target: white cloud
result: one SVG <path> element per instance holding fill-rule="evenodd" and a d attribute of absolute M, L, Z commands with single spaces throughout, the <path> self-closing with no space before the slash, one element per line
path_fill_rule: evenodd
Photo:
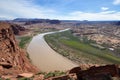
<path fill-rule="evenodd" d="M 70 13 L 66 16 L 61 16 L 61 19 L 74 20 L 92 20 L 90 21 L 99 20 L 120 20 L 120 12 L 111 11 L 107 11 L 95 13 L 87 13 L 89 12 L 85 13 L 87 12 L 76 11 L 71 13 Z"/>
<path fill-rule="evenodd" d="M 120 0 L 114 0 L 113 4 L 115 5 L 119 5 L 120 4 Z"/>
<path fill-rule="evenodd" d="M 25 18 L 47 18 L 54 19 L 69 20 L 120 20 L 120 12 L 113 11 L 109 11 L 108 8 L 104 7 L 103 11 L 101 12 L 92 12 L 94 13 L 89 12 L 75 11 L 74 11 L 70 13 L 65 13 L 64 15 L 59 13 L 59 10 L 58 12 L 52 9 L 45 8 L 40 6 L 38 6 L 32 3 L 34 2 L 31 2 L 35 0 L 29 0 L 31 1 L 25 0 L 0 0 L 0 18 L 11 19 L 18 18 L 16 17 Z"/>
<path fill-rule="evenodd" d="M 5 17 L 9 19 L 9 18 L 12 19 L 18 17 L 33 18 L 43 18 L 52 17 L 53 15 L 52 14 L 55 13 L 56 13 L 56 11 L 51 9 L 46 9 L 42 7 L 34 5 L 32 2 L 33 1 L 21 0 L 0 0 L 0 8 L 1 14 L 0 12 L 0 17 Z M 50 15 L 51 13 L 51 16 Z"/>
<path fill-rule="evenodd" d="M 105 11 L 109 9 L 108 7 L 101 7 L 101 10 Z"/>
<path fill-rule="evenodd" d="M 117 11 L 105 11 L 101 12 L 98 13 L 102 14 L 107 14 L 105 15 L 109 14 L 113 14 Z"/>

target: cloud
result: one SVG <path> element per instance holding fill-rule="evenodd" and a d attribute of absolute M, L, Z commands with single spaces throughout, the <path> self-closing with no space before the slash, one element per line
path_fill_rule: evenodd
<path fill-rule="evenodd" d="M 109 9 L 108 7 L 101 7 L 101 10 L 105 11 Z"/>
<path fill-rule="evenodd" d="M 72 12 L 67 15 L 69 16 L 62 16 L 61 19 L 74 20 L 89 20 L 93 21 L 100 20 L 120 20 L 120 12 L 110 11 L 106 11 L 95 13 L 84 12 L 78 11 L 74 11 L 76 12 Z"/>
<path fill-rule="evenodd" d="M 55 13 L 56 13 L 56 11 L 51 9 L 47 9 L 40 6 L 38 6 L 34 4 L 33 3 L 32 1 L 22 0 L 0 0 L 0 8 L 1 14 L 0 12 L 0 17 L 9 18 L 7 19 L 12 19 L 18 17 L 33 18 L 47 18 L 49 16 L 49 17 L 53 16 L 52 14 Z M 51 16 L 50 15 L 51 14 Z"/>
<path fill-rule="evenodd" d="M 115 14 L 117 12 L 115 11 L 104 11 L 102 12 L 98 12 L 101 14 L 107 14 L 105 15 L 110 14 Z"/>
<path fill-rule="evenodd" d="M 26 0 L 0 0 L 0 18 L 9 19 L 13 19 L 18 17 L 21 18 L 45 18 L 54 19 L 69 20 L 120 20 L 120 12 L 113 11 L 109 11 L 109 8 L 105 7 L 100 8 L 102 9 L 102 12 L 91 12 L 75 11 L 69 12 L 63 11 L 65 12 L 60 12 L 59 9 L 55 10 L 54 9 L 46 8 L 42 6 L 34 4 L 33 1 L 35 0 L 28 0 L 30 1 Z"/>
<path fill-rule="evenodd" d="M 115 5 L 119 5 L 120 4 L 120 0 L 114 0 L 113 4 Z"/>

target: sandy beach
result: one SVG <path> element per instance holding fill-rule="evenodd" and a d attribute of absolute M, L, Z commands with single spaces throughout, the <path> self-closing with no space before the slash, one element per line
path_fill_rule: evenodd
<path fill-rule="evenodd" d="M 45 33 L 37 35 L 34 37 L 33 38 L 29 45 L 27 49 L 27 51 L 31 59 L 33 64 L 39 68 L 40 70 L 45 72 L 59 70 L 61 71 L 65 71 L 77 66 L 78 66 L 78 65 L 64 57 L 58 53 L 56 52 L 50 47 L 49 46 L 44 39 L 44 35 L 49 34 L 53 34 L 53 33 L 55 34 L 56 32 L 48 32 L 46 33 Z M 62 32 L 67 30 L 69 29 L 65 29 L 65 30 L 56 31 L 58 32 Z"/>

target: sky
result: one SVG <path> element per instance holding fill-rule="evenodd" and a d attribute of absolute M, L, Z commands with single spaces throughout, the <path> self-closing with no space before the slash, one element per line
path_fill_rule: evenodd
<path fill-rule="evenodd" d="M 69 20 L 88 20 L 92 21 L 111 20 L 120 20 L 120 0 L 0 0 L 0 19 L 7 19 L 24 18 L 37 18 L 52 19 Z"/>

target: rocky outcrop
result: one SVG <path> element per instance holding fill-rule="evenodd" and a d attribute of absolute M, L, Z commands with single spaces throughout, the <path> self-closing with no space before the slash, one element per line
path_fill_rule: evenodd
<path fill-rule="evenodd" d="M 15 35 L 19 35 L 21 31 L 25 31 L 25 28 L 19 25 L 15 24 L 11 24 L 12 29 Z"/>
<path fill-rule="evenodd" d="M 78 80 L 103 80 L 104 79 L 111 80 L 110 77 L 120 77 L 120 67 L 119 69 L 118 65 L 107 65 L 103 66 L 96 66 L 98 67 L 94 66 L 93 66 L 89 68 L 86 70 L 80 70 L 82 69 L 78 67 L 71 69 L 69 73 L 76 73 Z"/>
<path fill-rule="evenodd" d="M 0 75 L 7 74 L 14 74 L 24 72 L 37 72 L 37 68 L 35 67 L 31 64 L 26 56 L 27 55 L 23 50 L 19 48 L 15 39 L 11 26 L 11 24 L 4 22 L 0 22 Z"/>
<path fill-rule="evenodd" d="M 118 65 L 106 65 L 104 66 L 98 66 L 100 67 L 96 66 L 98 67 L 94 66 L 93 66 L 89 68 L 86 70 L 82 70 L 81 67 L 76 67 L 70 70 L 68 74 L 69 75 L 60 76 L 56 77 L 52 77 L 48 79 L 45 80 L 68 80 L 68 79 L 72 80 L 70 79 L 75 80 L 113 80 L 112 77 L 118 77 L 119 79 L 120 75 L 120 67 L 119 69 Z"/>

